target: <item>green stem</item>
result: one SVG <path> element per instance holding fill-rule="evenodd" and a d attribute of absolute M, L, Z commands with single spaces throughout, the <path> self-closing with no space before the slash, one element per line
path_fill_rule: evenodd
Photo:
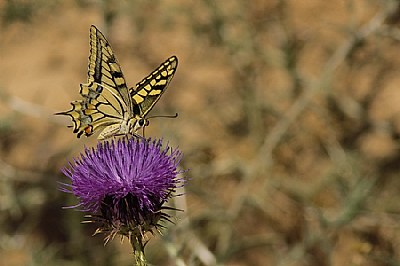
<path fill-rule="evenodd" d="M 134 235 L 131 235 L 129 240 L 132 246 L 134 255 L 135 263 L 136 266 L 146 266 L 148 265 L 144 254 L 144 246 L 141 237 L 138 237 Z"/>

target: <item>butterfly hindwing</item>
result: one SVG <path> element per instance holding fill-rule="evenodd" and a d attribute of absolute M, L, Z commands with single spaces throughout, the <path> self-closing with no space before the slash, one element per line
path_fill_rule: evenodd
<path fill-rule="evenodd" d="M 73 121 L 74 133 L 77 133 L 79 138 L 83 133 L 87 136 L 93 134 L 95 130 L 99 127 L 105 127 L 119 122 L 120 118 L 113 117 L 98 110 L 95 100 L 88 101 L 82 100 L 71 102 L 71 105 L 74 107 L 70 111 L 58 114 L 69 115 Z"/>

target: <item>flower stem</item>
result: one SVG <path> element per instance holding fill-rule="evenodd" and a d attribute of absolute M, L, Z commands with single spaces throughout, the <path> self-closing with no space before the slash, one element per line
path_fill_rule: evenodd
<path fill-rule="evenodd" d="M 134 235 L 131 235 L 129 240 L 132 246 L 134 255 L 135 263 L 136 266 L 146 266 L 148 265 L 144 254 L 144 246 L 142 240 L 142 239 L 140 236 L 138 237 Z"/>

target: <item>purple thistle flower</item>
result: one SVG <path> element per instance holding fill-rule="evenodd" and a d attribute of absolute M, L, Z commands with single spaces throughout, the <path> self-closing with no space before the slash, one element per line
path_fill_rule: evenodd
<path fill-rule="evenodd" d="M 183 172 L 177 169 L 182 156 L 181 152 L 176 149 L 172 149 L 167 145 L 164 149 L 161 141 L 132 138 L 124 138 L 117 141 L 106 141 L 98 143 L 97 147 L 90 149 L 86 148 L 84 154 L 69 163 L 69 167 L 63 168 L 62 172 L 71 180 L 71 184 L 63 184 L 62 191 L 74 194 L 80 202 L 72 207 L 90 213 L 90 222 L 97 222 L 99 226 L 95 233 L 107 233 L 106 243 L 117 234 L 131 238 L 133 236 L 138 239 L 143 237 L 146 232 L 152 232 L 152 228 L 160 226 L 159 220 L 169 220 L 169 215 L 162 212 L 164 203 L 173 196 L 176 189 L 184 183 L 184 179 L 177 176 Z"/>

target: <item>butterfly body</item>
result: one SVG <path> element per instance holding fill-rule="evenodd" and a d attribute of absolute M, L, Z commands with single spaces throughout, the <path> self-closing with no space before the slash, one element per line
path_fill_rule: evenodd
<path fill-rule="evenodd" d="M 68 111 L 57 113 L 57 114 L 70 116 L 73 122 L 73 131 L 79 138 L 82 134 L 89 136 L 100 130 L 102 130 L 97 139 L 106 139 L 113 136 L 131 134 L 137 136 L 136 132 L 141 128 L 149 124 L 145 117 L 151 110 L 164 92 L 175 73 L 177 67 L 178 61 L 175 56 L 170 57 L 155 70 L 132 88 L 128 88 L 120 66 L 108 42 L 104 36 L 95 26 L 91 26 L 90 31 L 90 53 L 89 60 L 88 79 L 87 83 L 80 85 L 80 93 L 83 98 L 82 100 L 71 102 L 72 109 Z"/>

